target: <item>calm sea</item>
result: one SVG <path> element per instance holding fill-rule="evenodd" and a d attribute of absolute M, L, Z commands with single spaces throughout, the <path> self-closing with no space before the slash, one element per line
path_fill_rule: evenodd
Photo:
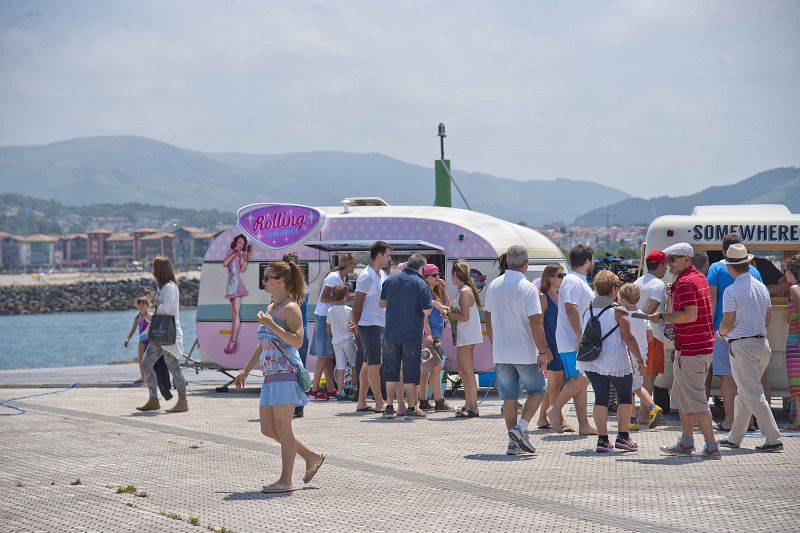
<path fill-rule="evenodd" d="M 37 368 L 104 364 L 123 361 L 135 361 L 137 356 L 137 344 L 135 335 L 126 350 L 122 343 L 130 330 L 136 310 L 89 313 L 67 313 L 40 315 L 0 316 L 0 369 Z M 188 352 L 195 339 L 195 308 L 188 308 L 180 310 L 180 317 L 184 338 L 184 349 Z"/>

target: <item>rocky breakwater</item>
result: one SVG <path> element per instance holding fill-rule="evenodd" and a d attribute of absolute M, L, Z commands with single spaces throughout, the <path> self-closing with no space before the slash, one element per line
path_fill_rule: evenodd
<path fill-rule="evenodd" d="M 14 315 L 47 313 L 127 310 L 133 309 L 135 298 L 145 295 L 145 288 L 156 290 L 155 281 L 149 278 L 107 281 L 91 281 L 67 284 L 50 285 L 44 284 L 0 287 L 0 315 Z M 196 307 L 199 289 L 199 279 L 178 278 L 182 306 Z"/>

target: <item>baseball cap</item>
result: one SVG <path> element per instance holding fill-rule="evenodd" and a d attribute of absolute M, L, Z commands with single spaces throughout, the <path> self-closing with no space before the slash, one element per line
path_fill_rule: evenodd
<path fill-rule="evenodd" d="M 667 262 L 666 255 L 664 252 L 656 250 L 649 253 L 646 257 L 645 262 L 654 264 L 665 263 Z"/>
<path fill-rule="evenodd" d="M 437 266 L 434 264 L 427 263 L 423 268 L 423 271 L 422 276 L 425 277 L 435 274 L 439 274 L 439 270 Z"/>
<path fill-rule="evenodd" d="M 670 246 L 663 250 L 663 254 L 666 256 L 675 256 L 694 257 L 694 251 L 691 245 L 687 243 L 681 242 Z"/>

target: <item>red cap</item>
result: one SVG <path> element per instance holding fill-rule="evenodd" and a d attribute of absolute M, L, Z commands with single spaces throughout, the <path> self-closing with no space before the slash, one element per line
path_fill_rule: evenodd
<path fill-rule="evenodd" d="M 661 251 L 656 250 L 649 253 L 646 258 L 645 263 L 654 263 L 656 264 L 661 263 L 666 263 L 667 259 L 665 253 Z"/>

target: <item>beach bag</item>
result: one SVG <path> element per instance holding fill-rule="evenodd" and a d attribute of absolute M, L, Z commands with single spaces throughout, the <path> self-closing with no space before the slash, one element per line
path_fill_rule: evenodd
<path fill-rule="evenodd" d="M 312 381 L 309 373 L 302 364 L 302 361 L 298 358 L 296 362 L 293 357 L 289 356 L 287 352 L 279 343 L 281 341 L 276 341 L 275 345 L 283 355 L 284 355 L 295 370 L 298 375 L 298 384 L 303 392 L 308 392 L 312 386 Z"/>
<path fill-rule="evenodd" d="M 602 328 L 599 319 L 602 314 L 608 310 L 614 308 L 613 304 L 603 308 L 595 317 L 591 305 L 589 309 L 590 318 L 584 330 L 582 339 L 577 356 L 577 360 L 583 362 L 590 362 L 598 359 L 602 350 L 602 342 L 618 329 L 618 324 L 613 327 L 606 335 L 602 335 Z"/>
<path fill-rule="evenodd" d="M 154 314 L 151 320 L 148 337 L 150 343 L 161 346 L 176 344 L 176 324 L 174 315 L 164 315 Z"/>

